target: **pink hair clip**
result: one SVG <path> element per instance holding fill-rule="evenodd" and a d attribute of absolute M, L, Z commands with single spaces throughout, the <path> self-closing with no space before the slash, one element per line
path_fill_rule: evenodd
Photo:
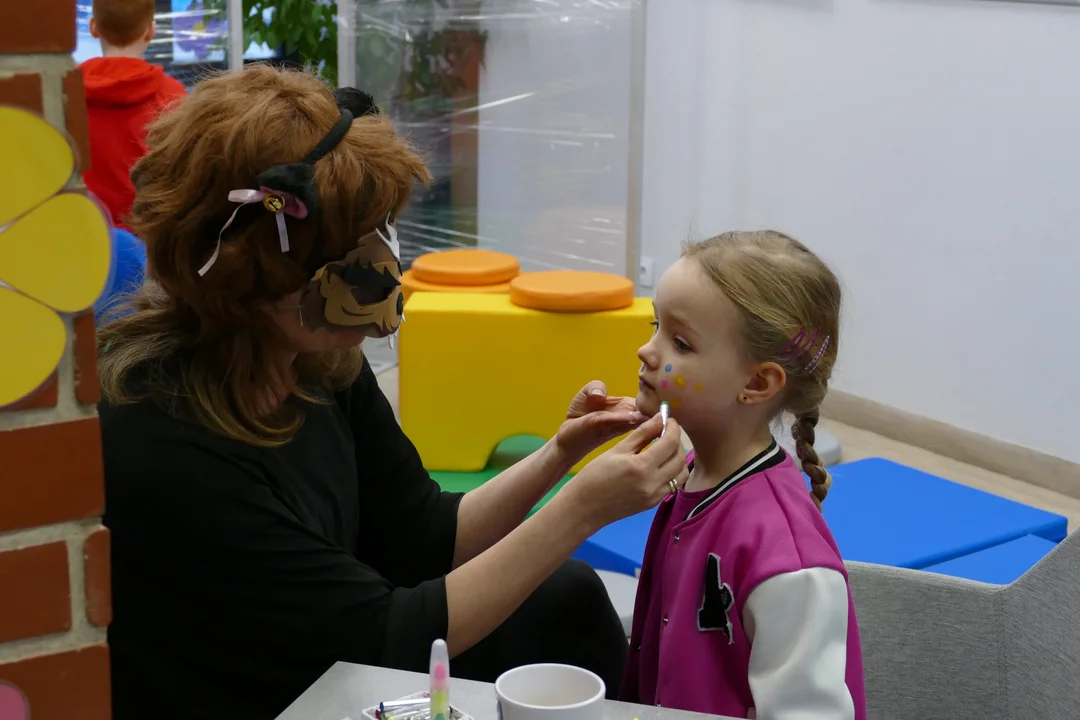
<path fill-rule="evenodd" d="M 804 369 L 804 373 L 810 373 L 815 369 L 823 356 L 829 344 L 831 336 L 826 336 L 817 353 Z"/>
<path fill-rule="evenodd" d="M 805 329 L 800 329 L 798 333 L 788 342 L 780 352 L 777 357 L 781 359 L 789 357 L 792 359 L 798 358 L 808 353 L 816 341 L 819 334 L 818 329 L 809 335 Z"/>
<path fill-rule="evenodd" d="M 806 358 L 812 350 L 817 340 L 821 334 L 819 329 L 809 333 L 804 329 L 800 329 L 778 354 L 777 359 L 785 359 L 796 362 Z M 803 369 L 804 374 L 811 372 L 816 368 L 827 349 L 831 338 L 826 334 L 817 352 Z"/>
<path fill-rule="evenodd" d="M 229 201 L 240 204 L 220 230 L 214 251 L 210 258 L 198 272 L 200 276 L 204 275 L 216 261 L 220 252 L 222 235 L 232 225 L 241 207 L 261 201 L 266 210 L 275 213 L 279 237 L 281 252 L 288 252 L 290 248 L 285 219 L 286 215 L 298 219 L 304 219 L 309 214 L 306 205 L 294 195 L 288 192 L 262 187 L 258 190 L 248 189 L 231 190 L 228 197 Z"/>

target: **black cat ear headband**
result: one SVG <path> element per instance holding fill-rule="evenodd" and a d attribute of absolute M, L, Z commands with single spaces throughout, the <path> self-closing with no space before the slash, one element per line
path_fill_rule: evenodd
<path fill-rule="evenodd" d="M 203 277 L 216 261 L 220 253 L 223 233 L 232 225 L 241 209 L 246 205 L 261 202 L 266 210 L 275 214 L 281 250 L 285 254 L 290 248 L 285 216 L 301 220 L 310 216 L 317 217 L 319 209 L 319 193 L 314 181 L 314 165 L 333 150 L 345 136 L 356 117 L 380 114 L 377 105 L 370 95 L 355 88 L 339 88 L 333 92 L 341 115 L 327 134 L 298 162 L 275 166 L 259 174 L 255 179 L 258 189 L 237 189 L 229 192 L 229 201 L 240 204 L 219 231 L 214 251 L 208 261 L 199 269 L 198 274 Z"/>

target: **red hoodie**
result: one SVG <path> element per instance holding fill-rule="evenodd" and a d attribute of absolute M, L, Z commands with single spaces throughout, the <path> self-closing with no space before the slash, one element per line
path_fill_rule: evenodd
<path fill-rule="evenodd" d="M 165 74 L 162 67 L 151 64 L 140 58 L 101 57 L 88 60 L 80 65 L 83 75 L 88 108 L 91 165 L 83 175 L 86 186 L 108 207 L 114 226 L 126 227 L 124 222 L 131 210 L 134 198 L 134 190 L 129 176 L 132 166 L 146 151 L 145 143 L 146 127 L 164 107 L 187 93 L 181 83 Z"/>

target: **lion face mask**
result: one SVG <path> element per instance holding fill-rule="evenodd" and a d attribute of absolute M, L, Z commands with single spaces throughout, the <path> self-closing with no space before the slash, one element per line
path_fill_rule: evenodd
<path fill-rule="evenodd" d="M 400 249 L 395 228 L 388 218 L 384 225 L 361 237 L 356 248 L 348 253 L 342 260 L 328 263 L 318 270 L 304 290 L 300 301 L 304 325 L 312 328 L 324 327 L 331 331 L 349 330 L 360 332 L 371 338 L 380 338 L 394 335 L 403 320 L 404 298 L 401 291 Z"/>
<path fill-rule="evenodd" d="M 311 328 L 325 327 L 331 331 L 355 331 L 372 338 L 393 337 L 403 320 L 404 297 L 401 292 L 400 246 L 392 219 L 389 215 L 381 225 L 360 238 L 356 248 L 339 261 L 331 262 L 318 269 L 301 293 L 299 310 L 302 324 Z M 237 220 L 243 207 L 260 205 L 275 216 L 281 253 L 290 253 L 291 247 L 288 231 L 289 222 L 316 222 L 320 211 L 319 193 L 314 181 L 316 163 L 332 151 L 346 135 L 355 117 L 380 114 L 372 96 L 352 88 L 338 88 L 334 93 L 341 115 L 328 133 L 300 161 L 272 167 L 256 176 L 255 188 L 232 190 L 228 200 L 239 205 L 220 229 L 211 257 L 197 272 L 203 277 L 218 259 L 227 232 Z"/>

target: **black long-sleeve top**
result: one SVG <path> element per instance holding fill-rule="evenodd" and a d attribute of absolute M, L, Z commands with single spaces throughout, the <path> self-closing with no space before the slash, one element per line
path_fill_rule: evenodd
<path fill-rule="evenodd" d="M 452 568 L 459 494 L 443 493 L 423 468 L 418 453 L 402 432 L 367 363 L 352 388 L 328 397 L 328 405 L 306 404 L 304 425 L 289 443 L 279 448 L 258 448 L 224 438 L 194 424 L 178 420 L 150 402 L 121 406 L 100 405 L 107 501 L 105 521 L 111 532 L 114 619 L 110 629 L 115 720 L 181 719 L 271 720 L 338 660 L 425 671 L 432 640 L 447 635 L 447 606 L 444 575 Z"/>

